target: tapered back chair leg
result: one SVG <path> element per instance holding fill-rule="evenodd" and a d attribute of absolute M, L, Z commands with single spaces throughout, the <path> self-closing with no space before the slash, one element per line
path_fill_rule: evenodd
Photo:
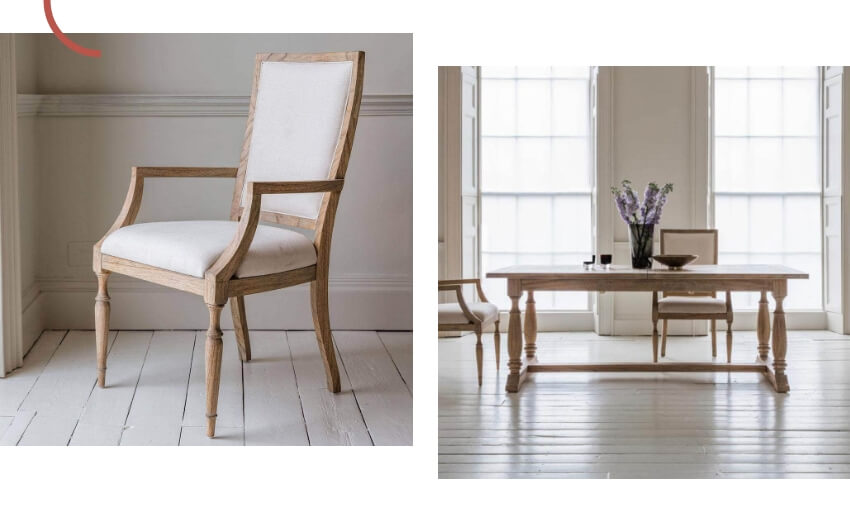
<path fill-rule="evenodd" d="M 662 323 L 662 330 L 661 353 L 661 357 L 665 357 L 666 353 L 667 329 L 668 331 L 668 320 L 664 319 Z"/>
<path fill-rule="evenodd" d="M 231 297 L 230 306 L 236 339 L 240 357 L 243 362 L 251 361 L 251 349 L 244 300 L 243 296 Z"/>
<path fill-rule="evenodd" d="M 207 434 L 210 438 L 214 437 L 217 417 L 217 406 L 220 383 L 222 352 L 222 332 L 220 328 L 220 316 L 223 305 L 207 304 L 210 315 L 210 321 L 206 336 L 205 353 L 206 377 L 206 400 Z"/>
<path fill-rule="evenodd" d="M 97 273 L 98 285 L 98 290 L 95 302 L 95 318 L 96 340 L 97 366 L 97 378 L 98 386 L 102 388 L 105 387 L 105 380 L 108 343 L 109 321 L 111 309 L 107 286 L 107 282 L 109 277 L 110 272 L 101 272 Z"/>
<path fill-rule="evenodd" d="M 477 374 L 479 388 L 482 384 L 483 362 L 483 347 L 481 339 L 481 333 L 480 328 L 476 332 L 477 341 L 476 344 L 476 352 Z"/>
<path fill-rule="evenodd" d="M 311 301 L 313 320 L 319 348 L 323 361 L 329 390 L 335 393 L 340 392 L 341 388 L 339 373 L 331 333 L 329 318 L 327 277 L 311 281 Z"/>
<path fill-rule="evenodd" d="M 499 371 L 500 365 L 500 343 L 499 320 L 496 320 L 495 323 L 494 341 L 495 353 L 495 357 L 497 372 Z"/>

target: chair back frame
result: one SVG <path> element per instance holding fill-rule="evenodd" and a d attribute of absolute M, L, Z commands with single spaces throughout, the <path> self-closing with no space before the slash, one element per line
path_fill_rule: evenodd
<path fill-rule="evenodd" d="M 714 228 L 706 229 L 660 229 L 660 253 L 665 255 L 665 234 L 709 234 L 713 235 L 713 247 L 714 251 L 713 258 L 713 262 L 708 264 L 716 265 L 718 261 L 718 230 Z M 716 292 L 708 293 L 701 293 L 693 292 L 689 293 L 675 292 L 664 292 L 662 296 L 705 296 L 716 297 Z M 700 264 L 699 259 L 696 264 Z"/>
<path fill-rule="evenodd" d="M 349 61 L 353 63 L 350 83 L 340 131 L 327 178 L 331 180 L 344 180 L 347 169 L 358 119 L 362 94 L 365 59 L 365 53 L 361 51 L 356 52 L 304 53 L 262 53 L 256 55 L 249 111 L 231 207 L 231 220 L 239 220 L 243 209 L 241 204 L 250 150 L 261 69 L 264 62 L 340 62 Z M 333 222 L 339 197 L 339 192 L 326 192 L 323 197 L 318 215 L 315 219 L 261 209 L 260 220 L 271 223 L 315 230 L 317 249 L 324 240 L 323 233 L 332 231 Z"/>

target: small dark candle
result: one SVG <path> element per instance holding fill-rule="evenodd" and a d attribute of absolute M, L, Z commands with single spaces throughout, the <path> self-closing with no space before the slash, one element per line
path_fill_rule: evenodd
<path fill-rule="evenodd" d="M 612 255 L 610 254 L 600 254 L 600 263 L 604 265 L 608 265 L 611 264 L 612 260 Z"/>

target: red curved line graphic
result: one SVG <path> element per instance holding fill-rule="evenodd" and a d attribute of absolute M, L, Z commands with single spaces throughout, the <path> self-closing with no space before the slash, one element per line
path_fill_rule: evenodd
<path fill-rule="evenodd" d="M 51 4 L 51 0 L 44 0 L 44 9 L 46 18 L 51 29 L 55 35 L 65 46 L 74 51 L 85 56 L 98 58 L 101 57 L 101 51 L 93 49 L 86 48 L 74 42 L 63 33 L 55 21 L 52 11 Z"/>

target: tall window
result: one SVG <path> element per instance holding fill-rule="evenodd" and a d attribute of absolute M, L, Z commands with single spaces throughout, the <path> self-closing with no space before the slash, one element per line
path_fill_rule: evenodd
<path fill-rule="evenodd" d="M 714 178 L 715 224 L 719 231 L 719 263 L 770 263 L 783 264 L 809 273 L 809 280 L 789 280 L 789 292 L 786 307 L 790 309 L 822 309 L 822 283 L 820 211 L 821 201 L 819 142 L 819 89 L 818 68 L 756 67 L 716 67 L 714 71 Z M 735 294 L 735 309 L 757 308 L 758 293 Z"/>
<path fill-rule="evenodd" d="M 590 67 L 482 67 L 481 72 L 481 169 L 482 227 L 481 260 L 483 273 L 513 264 L 579 264 L 592 253 L 591 204 Z M 584 292 L 537 292 L 535 296 L 538 310 L 588 310 L 590 297 Z M 484 280 L 487 299 L 497 301 L 503 309 L 509 309 L 504 280 Z"/>

